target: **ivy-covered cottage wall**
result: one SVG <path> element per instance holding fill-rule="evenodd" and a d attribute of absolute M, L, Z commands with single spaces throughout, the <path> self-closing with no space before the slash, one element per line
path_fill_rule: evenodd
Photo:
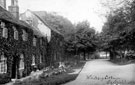
<path fill-rule="evenodd" d="M 47 46 L 48 42 L 47 41 L 47 37 L 41 37 L 39 41 L 41 42 L 39 42 L 40 44 L 39 49 L 40 55 L 41 57 L 39 61 L 40 63 L 38 65 L 39 69 L 43 69 L 42 68 L 47 66 L 46 61 L 47 63 Z"/>
<path fill-rule="evenodd" d="M 26 27 L 6 21 L 7 20 L 2 19 L 1 21 L 0 19 L 0 23 L 3 22 L 7 25 L 5 26 L 8 30 L 8 37 L 6 38 L 2 37 L 3 28 L 0 25 L 0 54 L 4 53 L 4 55 L 7 59 L 7 72 L 0 75 L 0 83 L 2 83 L 10 81 L 11 78 L 19 78 L 20 76 L 19 72 L 20 58 L 21 60 L 20 55 L 23 54 L 24 56 L 24 68 L 23 75 L 25 76 L 29 75 L 32 70 L 32 67 L 33 55 L 35 55 L 35 63 L 37 66 L 42 63 L 42 64 L 44 63 L 45 65 L 45 57 L 47 57 L 46 46 L 47 48 L 47 42 L 45 38 L 42 38 L 36 35 L 34 35 L 33 30 L 29 29 L 31 28 Z M 14 39 L 14 33 L 13 26 L 15 27 L 18 32 L 18 40 Z M 27 40 L 24 41 L 22 37 L 23 37 L 23 31 L 21 30 L 25 30 L 28 35 L 28 36 Z M 37 40 L 36 42 L 36 46 L 33 46 L 33 39 L 35 36 Z M 40 58 L 40 56 L 42 61 L 41 63 Z M 42 44 L 41 42 L 42 40 Z"/>
<path fill-rule="evenodd" d="M 57 33 L 56 32 L 52 30 L 51 33 L 51 39 L 48 45 L 48 61 L 49 65 L 54 65 L 59 62 L 62 61 L 63 61 L 64 53 L 63 47 L 64 39 L 62 35 Z"/>
<path fill-rule="evenodd" d="M 1 63 L 3 58 L 4 60 L 4 68 L 7 70 L 3 72 L 1 72 L 3 67 L 0 68 L 0 84 L 3 83 L 7 82 L 11 80 L 11 78 L 20 78 L 20 77 L 29 75 L 33 69 L 33 61 L 37 67 L 38 68 L 40 69 L 44 67 L 44 65 L 47 65 L 48 59 L 47 61 L 48 56 L 47 53 L 47 49 L 48 45 L 47 38 L 40 33 L 36 32 L 35 31 L 33 28 L 26 23 L 24 23 L 21 21 L 17 19 L 9 12 L 1 7 L 0 8 L 0 44 L 0 65 L 1 67 L 3 63 Z M 21 76 L 20 71 L 20 65 L 23 65 L 24 63 L 24 66 L 22 66 L 24 70 L 21 72 L 22 74 Z M 5 25 L 3 28 L 1 25 L 1 23 L 4 23 Z M 3 37 L 3 32 L 7 33 L 6 34 L 5 37 Z M 36 42 L 36 45 L 33 45 L 33 42 Z M 37 39 L 35 40 L 37 41 L 33 41 L 33 38 Z M 23 64 L 19 64 L 21 63 L 22 60 L 23 62 Z M 6 29 L 6 30 L 3 29 L 7 28 Z M 4 55 L 4 59 L 3 57 Z"/>

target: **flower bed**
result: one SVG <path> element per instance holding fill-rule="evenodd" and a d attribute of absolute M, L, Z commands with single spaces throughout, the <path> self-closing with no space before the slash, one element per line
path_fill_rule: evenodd
<path fill-rule="evenodd" d="M 68 74 L 74 72 L 73 69 L 76 68 L 81 68 L 85 63 L 86 62 L 83 62 L 79 63 L 74 67 L 71 66 L 55 68 L 53 67 L 47 67 L 41 71 L 38 71 L 37 75 L 35 71 L 34 75 L 33 72 L 27 79 L 23 80 L 19 80 L 15 81 L 16 82 L 12 85 L 58 85 L 66 83 L 70 81 L 71 81 L 75 80 L 78 75 L 77 73 L 75 74 Z M 38 74 L 39 73 L 41 74 Z"/>
<path fill-rule="evenodd" d="M 72 74 L 72 75 L 65 73 L 61 73 L 63 74 L 56 75 L 52 75 L 48 77 L 45 77 L 41 76 L 37 79 L 31 79 L 31 78 L 26 81 L 21 81 L 23 82 L 19 81 L 15 81 L 17 82 L 13 85 L 58 85 L 71 81 L 76 79 L 77 75 L 78 74 Z"/>

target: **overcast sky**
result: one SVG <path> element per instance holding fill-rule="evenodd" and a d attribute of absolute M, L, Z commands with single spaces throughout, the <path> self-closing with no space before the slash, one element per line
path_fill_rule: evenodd
<path fill-rule="evenodd" d="M 100 2 L 100 0 L 18 0 L 19 4 L 20 10 L 21 13 L 25 12 L 28 8 L 29 9 L 33 11 L 41 11 L 56 12 L 65 17 L 69 19 L 73 24 L 79 22 L 79 21 L 88 20 L 90 22 L 91 26 L 96 28 L 96 30 L 100 32 L 104 22 L 105 22 L 105 18 L 101 15 L 105 13 L 105 11 L 101 5 Z M 7 0 L 7 5 L 10 5 L 11 1 L 10 3 L 11 0 Z"/>

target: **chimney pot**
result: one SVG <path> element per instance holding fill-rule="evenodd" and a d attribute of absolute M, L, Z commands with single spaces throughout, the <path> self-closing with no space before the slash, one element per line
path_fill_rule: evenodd
<path fill-rule="evenodd" d="M 0 6 L 4 8 L 5 10 L 6 8 L 6 0 L 0 0 Z"/>
<path fill-rule="evenodd" d="M 18 0 L 11 0 L 11 6 L 8 7 L 8 9 L 19 21 L 19 13 Z"/>

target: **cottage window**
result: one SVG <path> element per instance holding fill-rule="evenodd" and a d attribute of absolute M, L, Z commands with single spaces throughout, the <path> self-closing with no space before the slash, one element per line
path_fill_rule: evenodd
<path fill-rule="evenodd" d="M 0 36 L 2 36 L 2 32 L 3 30 L 2 31 L 3 25 L 2 23 L 4 22 L 0 21 Z"/>
<path fill-rule="evenodd" d="M 8 29 L 5 27 L 4 26 L 2 35 L 4 38 L 8 38 Z"/>
<path fill-rule="evenodd" d="M 26 31 L 25 30 L 23 30 L 22 29 L 23 33 L 22 37 L 23 41 L 27 41 L 28 35 Z"/>
<path fill-rule="evenodd" d="M 3 28 L 2 31 L 2 37 L 7 38 L 8 38 L 8 29 L 6 27 L 4 22 L 1 22 L 1 28 Z"/>
<path fill-rule="evenodd" d="M 14 34 L 14 39 L 18 40 L 18 32 L 16 28 L 16 27 L 13 26 Z"/>
<path fill-rule="evenodd" d="M 20 70 L 24 69 L 24 55 L 22 53 L 20 56 L 20 63 L 19 68 Z"/>
<path fill-rule="evenodd" d="M 34 67 L 35 63 L 35 57 L 36 56 L 32 55 L 32 64 Z"/>
<path fill-rule="evenodd" d="M 7 59 L 4 55 L 3 53 L 0 57 L 0 73 L 6 73 L 7 71 Z"/>
<path fill-rule="evenodd" d="M 42 39 L 40 39 L 40 45 L 42 45 L 43 41 L 42 43 Z"/>
<path fill-rule="evenodd" d="M 33 39 L 33 46 L 36 46 L 36 43 L 37 41 L 35 37 Z"/>
<path fill-rule="evenodd" d="M 42 55 L 40 55 L 40 63 L 42 63 Z"/>
<path fill-rule="evenodd" d="M 60 42 L 60 46 L 64 45 L 62 44 L 64 43 Z"/>
<path fill-rule="evenodd" d="M 5 27 L 5 23 L 3 22 L 1 22 L 1 28 L 4 28 Z"/>

